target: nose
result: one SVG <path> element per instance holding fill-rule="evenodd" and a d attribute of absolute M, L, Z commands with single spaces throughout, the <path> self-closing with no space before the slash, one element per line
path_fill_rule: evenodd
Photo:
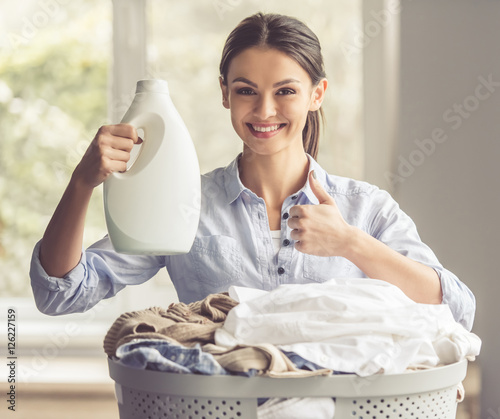
<path fill-rule="evenodd" d="M 276 115 L 276 106 L 273 95 L 260 95 L 258 99 L 255 104 L 254 115 L 261 120 L 265 120 Z"/>

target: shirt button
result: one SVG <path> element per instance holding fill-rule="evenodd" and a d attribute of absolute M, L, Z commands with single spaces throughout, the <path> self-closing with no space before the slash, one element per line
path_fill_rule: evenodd
<path fill-rule="evenodd" d="M 295 195 L 291 197 L 292 200 L 296 200 L 297 199 L 297 195 Z"/>
<path fill-rule="evenodd" d="M 287 239 L 286 238 L 283 242 L 284 247 L 285 246 L 288 246 L 290 243 L 291 242 Z"/>
<path fill-rule="evenodd" d="M 285 219 L 285 220 L 289 218 L 289 213 L 284 213 L 283 215 L 283 219 Z"/>
<path fill-rule="evenodd" d="M 285 269 L 283 267 L 279 267 L 277 271 L 279 275 L 281 275 L 285 273 Z"/>

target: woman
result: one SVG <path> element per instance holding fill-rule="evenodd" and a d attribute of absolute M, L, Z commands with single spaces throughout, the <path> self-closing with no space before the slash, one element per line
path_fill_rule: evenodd
<path fill-rule="evenodd" d="M 231 284 L 269 290 L 283 283 L 321 282 L 336 277 L 370 277 L 393 283 L 414 301 L 431 304 L 449 303 L 456 320 L 471 330 L 476 302 L 470 290 L 451 273 L 442 267 L 431 250 L 420 241 L 414 224 L 386 192 L 366 183 L 327 174 L 316 162 L 321 106 L 328 84 L 324 71 L 320 45 L 316 36 L 300 21 L 286 16 L 259 13 L 244 20 L 235 28 L 226 41 L 220 65 L 220 82 L 223 106 L 230 111 L 233 127 L 243 142 L 243 152 L 229 165 L 202 176 L 202 205 L 200 222 L 193 248 L 188 254 L 172 256 L 128 256 L 115 253 L 107 237 L 81 252 L 85 216 L 92 191 L 112 172 L 125 170 L 133 144 L 140 141 L 134 128 L 125 124 L 102 126 L 75 171 L 67 188 L 42 239 L 34 249 L 31 274 L 33 289 L 38 308 L 49 315 L 85 311 L 102 299 L 110 297 L 127 285 L 143 283 L 166 265 L 181 301 L 188 302 L 203 299 L 207 294 L 225 291 Z"/>

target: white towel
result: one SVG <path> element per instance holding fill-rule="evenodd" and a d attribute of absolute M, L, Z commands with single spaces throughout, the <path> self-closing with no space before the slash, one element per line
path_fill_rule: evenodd
<path fill-rule="evenodd" d="M 330 419 L 334 418 L 335 406 L 334 402 L 332 398 L 323 397 L 321 398 L 271 398 L 258 408 L 258 419 Z"/>
<path fill-rule="evenodd" d="M 229 347 L 239 344 L 271 343 L 286 351 L 291 351 L 325 368 L 366 376 L 377 373 L 403 373 L 407 368 L 417 365 L 434 366 L 456 362 L 466 358 L 472 360 L 480 352 L 481 340 L 455 321 L 448 306 L 444 304 L 436 305 L 418 304 L 407 297 L 399 288 L 384 281 L 363 278 L 351 279 L 335 279 L 322 283 L 283 285 L 270 292 L 258 292 L 239 287 L 233 287 L 228 291 L 232 297 L 236 296 L 241 303 L 229 312 L 223 327 L 216 331 L 215 338 L 217 345 Z"/>

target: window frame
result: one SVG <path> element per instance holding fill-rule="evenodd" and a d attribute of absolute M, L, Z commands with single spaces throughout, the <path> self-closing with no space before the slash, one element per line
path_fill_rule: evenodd
<path fill-rule="evenodd" d="M 400 87 L 399 77 L 400 21 L 400 13 L 405 4 L 400 0 L 364 0 L 362 5 L 364 42 L 363 55 L 363 113 L 365 180 L 393 194 L 393 183 L 387 179 L 387 173 L 391 173 L 396 160 L 398 137 L 398 115 Z M 384 21 L 384 15 L 389 17 Z"/>

